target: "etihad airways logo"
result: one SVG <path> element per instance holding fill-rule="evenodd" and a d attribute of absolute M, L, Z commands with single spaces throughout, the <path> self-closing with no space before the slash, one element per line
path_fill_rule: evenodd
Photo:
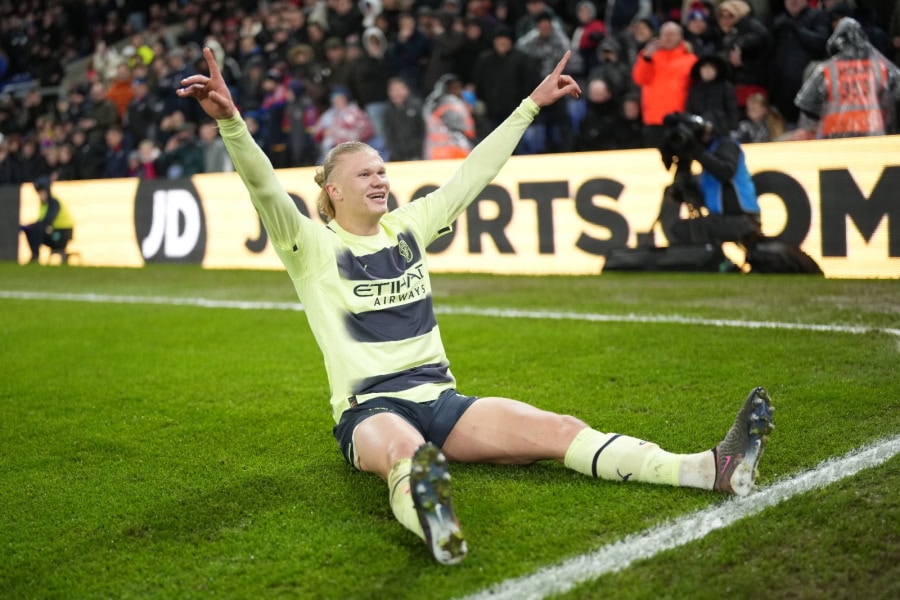
<path fill-rule="evenodd" d="M 375 298 L 374 306 L 383 306 L 403 302 L 411 299 L 425 296 L 428 292 L 425 283 L 425 273 L 423 265 L 420 263 L 399 277 L 394 279 L 362 283 L 355 286 L 353 290 L 354 295 L 360 298 Z"/>

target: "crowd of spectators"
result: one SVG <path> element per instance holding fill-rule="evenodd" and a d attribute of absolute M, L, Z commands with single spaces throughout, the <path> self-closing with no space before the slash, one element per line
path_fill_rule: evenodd
<path fill-rule="evenodd" d="M 871 44 L 895 63 L 900 59 L 900 0 L 409 0 L 164 0 L 0 1 L 0 183 L 21 183 L 46 174 L 57 180 L 129 177 L 172 178 L 233 169 L 215 128 L 193 102 L 174 94 L 183 76 L 208 70 L 200 48 L 210 46 L 251 132 L 277 168 L 315 165 L 334 144 L 350 138 L 369 142 L 392 161 L 462 156 L 507 115 L 569 48 L 574 52 L 566 70 L 580 81 L 585 94 L 541 112 L 515 152 L 525 154 L 656 147 L 664 114 L 685 110 L 699 113 L 742 142 L 768 142 L 795 130 L 800 115 L 793 100 L 814 67 L 828 58 L 826 43 L 839 19 L 851 15 L 861 24 Z M 896 133 L 896 123 L 889 123 L 885 133 Z"/>

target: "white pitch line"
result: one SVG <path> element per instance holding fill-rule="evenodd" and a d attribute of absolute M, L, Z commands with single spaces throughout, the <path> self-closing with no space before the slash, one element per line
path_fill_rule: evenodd
<path fill-rule="evenodd" d="M 773 329 L 796 330 L 837 333 L 863 334 L 875 331 L 900 337 L 900 329 L 892 328 L 766 321 L 748 321 L 732 319 L 713 319 L 672 315 L 607 314 L 467 307 L 436 307 L 435 312 L 439 314 L 480 316 L 502 318 L 517 318 L 629 323 L 661 323 L 754 329 Z M 121 304 L 143 304 L 189 306 L 250 310 L 277 310 L 304 311 L 302 304 L 295 302 L 273 302 L 216 300 L 200 298 L 151 297 L 143 296 L 88 294 L 75 294 L 0 290 L 0 298 L 34 300 L 68 301 Z"/>
<path fill-rule="evenodd" d="M 855 450 L 839 458 L 828 459 L 815 468 L 757 490 L 745 497 L 735 497 L 713 507 L 683 516 L 671 522 L 628 537 L 594 551 L 539 570 L 529 575 L 504 581 L 461 600 L 536 600 L 571 591 L 575 586 L 624 569 L 638 561 L 651 558 L 664 551 L 676 548 L 704 537 L 713 531 L 727 527 L 740 520 L 777 505 L 797 495 L 833 484 L 862 470 L 879 466 L 900 452 L 900 435 Z"/>

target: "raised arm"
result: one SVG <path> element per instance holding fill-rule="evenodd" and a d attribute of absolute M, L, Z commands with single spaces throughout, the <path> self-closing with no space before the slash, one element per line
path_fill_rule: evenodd
<path fill-rule="evenodd" d="M 209 66 L 210 75 L 195 74 L 181 80 L 182 87 L 175 91 L 179 97 L 196 99 L 206 113 L 217 121 L 220 133 L 236 170 L 250 193 L 251 199 L 264 224 L 273 244 L 283 249 L 290 248 L 296 244 L 302 216 L 277 178 L 270 161 L 252 137 L 236 107 L 211 50 L 204 47 L 203 54 Z"/>
<path fill-rule="evenodd" d="M 439 230 L 454 221 L 460 214 L 497 175 L 512 154 L 527 129 L 542 107 L 548 106 L 569 95 L 578 98 L 582 91 L 573 78 L 562 73 L 572 52 L 568 50 L 557 65 L 507 119 L 475 147 L 459 168 L 444 185 L 430 195 L 433 202 L 422 203 L 412 210 L 433 211 L 427 220 Z"/>

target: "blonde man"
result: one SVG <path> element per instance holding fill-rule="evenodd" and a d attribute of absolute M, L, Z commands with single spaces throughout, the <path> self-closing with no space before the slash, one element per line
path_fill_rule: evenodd
<path fill-rule="evenodd" d="M 325 226 L 301 215 L 279 182 L 268 160 L 253 141 L 230 96 L 211 53 L 205 50 L 211 76 L 196 75 L 183 79 L 179 96 L 196 98 L 207 113 L 218 121 L 222 137 L 303 303 L 311 327 L 323 353 L 331 389 L 335 436 L 347 461 L 357 469 L 377 474 L 388 483 L 390 507 L 399 522 L 424 540 L 435 559 L 443 564 L 459 563 L 468 550 L 452 506 L 448 461 L 522 465 L 551 458 L 587 475 L 620 481 L 645 481 L 747 494 L 754 481 L 754 470 L 772 422 L 767 392 L 758 387 L 751 392 L 726 438 L 715 450 L 677 456 L 636 438 L 596 431 L 575 417 L 552 413 L 510 398 L 465 396 L 457 391 L 432 307 L 432 289 L 425 254 L 426 247 L 445 232 L 505 164 L 529 124 L 541 109 L 582 90 L 564 71 L 570 52 L 497 129 L 475 148 L 448 182 L 430 194 L 390 212 L 388 208 L 390 185 L 382 158 L 368 144 L 347 141 L 330 151 L 316 177 L 321 189 L 318 208 L 328 217 Z"/>

